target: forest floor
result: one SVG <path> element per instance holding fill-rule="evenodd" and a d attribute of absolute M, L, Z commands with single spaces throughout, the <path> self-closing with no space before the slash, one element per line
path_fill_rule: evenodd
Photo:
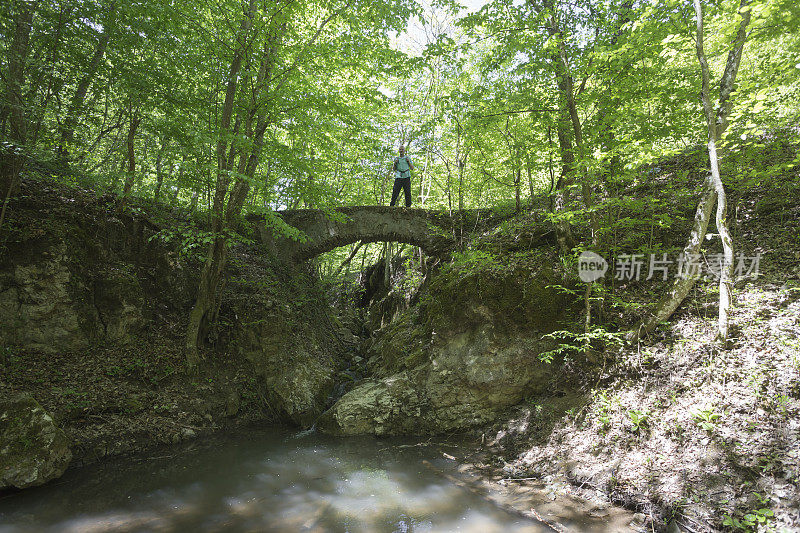
<path fill-rule="evenodd" d="M 787 175 L 785 182 L 753 191 L 753 201 L 739 203 L 734 231 L 739 253 L 752 257 L 761 252 L 759 275 L 737 282 L 731 316 L 731 344 L 724 349 L 714 342 L 719 293 L 715 280 L 700 281 L 669 322 L 635 346 L 605 346 L 602 372 L 587 377 L 575 395 L 564 398 L 531 397 L 526 405 L 513 410 L 507 421 L 479 434 L 493 454 L 477 465 L 487 476 L 521 484 L 545 481 L 564 493 L 603 498 L 641 512 L 643 520 L 658 531 L 670 524 L 688 532 L 729 531 L 800 532 L 800 260 L 800 179 Z M 619 323 L 635 324 L 644 305 L 651 304 L 662 290 L 631 283 L 617 289 L 627 308 L 619 313 Z"/>

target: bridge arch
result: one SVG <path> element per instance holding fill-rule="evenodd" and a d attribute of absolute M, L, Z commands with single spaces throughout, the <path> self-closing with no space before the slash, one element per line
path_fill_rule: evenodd
<path fill-rule="evenodd" d="M 445 211 L 437 211 L 379 206 L 363 206 L 359 207 L 342 207 L 327 211 L 312 209 L 287 210 L 276 213 L 285 223 L 301 231 L 307 239 L 298 241 L 285 237 L 281 232 L 273 230 L 264 217 L 249 216 L 250 222 L 254 224 L 261 242 L 271 249 L 276 256 L 289 263 L 298 263 L 339 247 L 359 241 L 368 242 L 399 242 L 421 247 L 430 256 L 446 256 L 454 249 L 455 241 L 454 229 L 466 226 L 470 229 L 499 221 L 497 215 L 489 210 L 470 210 L 452 214 Z"/>

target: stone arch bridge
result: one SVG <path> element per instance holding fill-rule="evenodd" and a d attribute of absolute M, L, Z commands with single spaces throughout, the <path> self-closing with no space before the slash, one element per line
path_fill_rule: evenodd
<path fill-rule="evenodd" d="M 490 209 L 467 210 L 451 212 L 381 206 L 353 206 L 327 210 L 313 209 L 284 210 L 275 213 L 280 220 L 268 215 L 249 215 L 247 220 L 256 227 L 259 239 L 281 259 L 290 263 L 298 263 L 339 247 L 359 241 L 368 242 L 399 242 L 421 247 L 430 256 L 447 256 L 455 248 L 457 241 L 477 231 L 484 231 L 510 217 L 513 213 L 500 214 Z M 278 227 L 284 223 L 302 232 L 302 238 L 297 240 L 287 237 Z"/>

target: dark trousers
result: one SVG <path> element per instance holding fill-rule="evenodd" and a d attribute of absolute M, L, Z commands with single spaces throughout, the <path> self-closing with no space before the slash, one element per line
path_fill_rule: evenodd
<path fill-rule="evenodd" d="M 399 194 L 402 187 L 405 197 L 405 201 L 406 207 L 411 207 L 411 188 L 410 177 L 408 178 L 395 178 L 394 181 L 392 196 L 390 206 L 394 206 Z"/>

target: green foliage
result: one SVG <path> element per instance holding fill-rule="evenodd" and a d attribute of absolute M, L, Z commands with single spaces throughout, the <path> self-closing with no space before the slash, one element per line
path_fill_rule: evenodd
<path fill-rule="evenodd" d="M 692 415 L 698 427 L 706 431 L 712 431 L 716 428 L 716 424 L 721 415 L 715 412 L 713 407 L 708 406 L 704 409 L 697 409 Z"/>
<path fill-rule="evenodd" d="M 766 506 L 769 502 L 769 498 L 758 493 L 752 493 L 759 502 L 761 506 L 744 513 L 736 515 L 725 514 L 723 517 L 723 525 L 738 530 L 749 532 L 754 532 L 759 530 L 774 518 L 774 512 Z"/>
<path fill-rule="evenodd" d="M 21 369 L 24 365 L 24 361 L 22 356 L 18 355 L 16 351 L 11 346 L 0 347 L 0 364 L 4 365 L 11 372 Z"/>
<path fill-rule="evenodd" d="M 650 414 L 648 410 L 642 410 L 630 409 L 627 413 L 632 425 L 632 431 L 641 434 L 649 428 L 650 418 Z"/>
<path fill-rule="evenodd" d="M 181 226 L 164 228 L 150 237 L 149 241 L 159 241 L 174 248 L 183 259 L 200 260 L 204 258 L 209 246 L 214 240 L 215 236 L 214 232 L 203 231 L 192 225 Z M 223 239 L 232 244 L 252 245 L 255 241 L 231 229 L 225 229 L 222 233 Z"/>
<path fill-rule="evenodd" d="M 619 400 L 617 398 L 610 395 L 609 390 L 593 391 L 594 399 L 594 408 L 595 418 L 601 432 L 606 432 L 611 427 L 612 419 L 612 414 L 619 404 Z"/>
<path fill-rule="evenodd" d="M 472 276 L 482 272 L 489 272 L 502 269 L 502 266 L 497 257 L 493 254 L 489 252 L 477 249 L 468 250 L 454 253 L 450 266 L 450 270 L 459 272 L 464 277 Z"/>
<path fill-rule="evenodd" d="M 91 407 L 91 401 L 89 397 L 89 393 L 84 391 L 78 391 L 69 387 L 63 389 L 59 389 L 59 391 L 66 400 L 66 409 L 72 413 L 83 413 Z"/>
<path fill-rule="evenodd" d="M 604 327 L 596 326 L 587 333 L 577 333 L 567 330 L 558 330 L 550 333 L 543 336 L 544 339 L 548 339 L 556 341 L 557 345 L 554 349 L 541 354 L 539 358 L 545 358 L 549 363 L 556 356 L 562 357 L 573 356 L 583 353 L 589 348 L 596 345 L 604 347 L 617 346 L 621 346 L 624 341 L 623 332 L 618 332 L 610 331 Z"/>
<path fill-rule="evenodd" d="M 276 235 L 282 236 L 298 242 L 305 242 L 309 239 L 302 231 L 289 225 L 273 211 L 267 210 L 258 210 L 257 212 L 263 216 L 263 223 L 268 228 Z M 343 215 L 339 214 L 334 215 L 330 215 L 341 219 Z"/>

